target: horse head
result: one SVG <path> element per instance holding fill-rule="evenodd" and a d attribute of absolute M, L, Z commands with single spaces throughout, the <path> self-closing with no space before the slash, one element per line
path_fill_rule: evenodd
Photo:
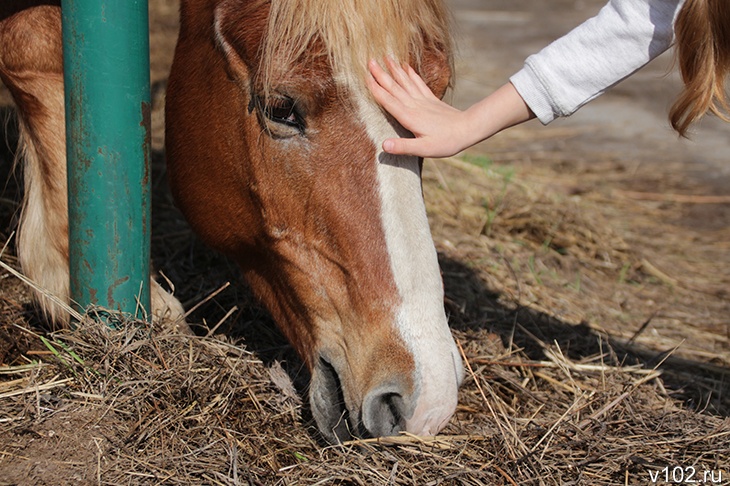
<path fill-rule="evenodd" d="M 443 286 L 422 198 L 419 158 L 387 155 L 380 148 L 382 140 L 403 131 L 369 96 L 364 81 L 366 61 L 372 56 L 392 55 L 415 64 L 434 91 L 443 95 L 451 76 L 448 34 L 443 7 L 436 1 L 337 2 L 305 0 L 183 0 L 180 35 L 167 93 L 167 143 L 168 172 L 175 199 L 193 228 L 208 245 L 234 258 L 257 297 L 263 302 L 311 370 L 310 403 L 320 431 L 332 442 L 354 435 L 389 436 L 403 430 L 422 435 L 436 434 L 453 415 L 463 371 L 460 357 L 448 327 L 443 305 Z"/>

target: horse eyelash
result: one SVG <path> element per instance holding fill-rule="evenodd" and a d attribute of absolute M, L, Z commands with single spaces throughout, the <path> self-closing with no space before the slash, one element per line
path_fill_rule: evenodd
<path fill-rule="evenodd" d="M 273 116 L 271 106 L 262 101 L 262 96 L 253 95 L 248 105 L 249 114 L 251 114 L 255 108 L 258 108 L 261 115 L 267 118 L 268 120 L 298 129 L 301 135 L 303 135 L 306 128 L 306 124 L 296 109 L 296 104 L 292 98 L 284 97 L 278 99 L 284 103 L 291 104 L 291 110 L 289 114 L 294 116 L 296 121 L 288 121 L 283 118 Z"/>

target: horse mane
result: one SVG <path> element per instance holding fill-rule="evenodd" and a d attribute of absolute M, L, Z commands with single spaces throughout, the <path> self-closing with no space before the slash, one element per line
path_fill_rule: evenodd
<path fill-rule="evenodd" d="M 327 56 L 335 76 L 345 76 L 357 83 L 365 80 L 367 61 L 372 58 L 381 59 L 387 55 L 402 62 L 409 62 L 419 68 L 423 53 L 428 49 L 436 49 L 444 53 L 450 63 L 452 58 L 452 47 L 450 29 L 450 16 L 442 0 L 271 0 L 267 29 L 261 48 L 261 68 L 259 73 L 262 77 L 264 86 L 270 86 L 269 80 L 274 76 L 274 69 L 279 73 L 288 73 L 288 67 L 308 56 L 323 54 Z M 322 46 L 324 53 L 314 53 L 307 51 L 317 45 Z"/>

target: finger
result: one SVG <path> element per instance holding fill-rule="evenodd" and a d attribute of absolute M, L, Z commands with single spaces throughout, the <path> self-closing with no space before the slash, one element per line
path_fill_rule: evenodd
<path fill-rule="evenodd" d="M 366 85 L 378 102 L 384 105 L 391 105 L 396 99 L 387 87 L 395 83 L 376 61 L 372 60 L 368 63 L 369 75 L 366 76 Z"/>
<path fill-rule="evenodd" d="M 382 87 L 385 87 L 395 82 L 390 76 L 381 66 L 376 60 L 372 59 L 368 63 L 368 69 L 373 79 Z"/>
<path fill-rule="evenodd" d="M 400 101 L 395 97 L 386 89 L 382 85 L 374 76 L 371 75 L 366 77 L 366 85 L 372 94 L 376 101 L 389 111 Z"/>
<path fill-rule="evenodd" d="M 433 94 L 431 89 L 417 72 L 409 65 L 408 68 L 408 75 L 410 79 L 414 86 L 418 89 L 422 96 L 428 99 L 433 98 L 439 99 Z"/>
<path fill-rule="evenodd" d="M 421 97 L 422 95 L 420 90 L 412 81 L 407 72 L 401 64 L 390 57 L 386 57 L 387 66 L 395 82 L 406 92 L 412 97 Z M 410 66 L 408 66 L 409 70 Z"/>
<path fill-rule="evenodd" d="M 375 100 L 402 125 L 408 129 L 413 121 L 413 115 L 407 106 L 401 100 L 394 96 L 380 85 L 377 82 L 374 78 L 369 76 L 366 80 L 366 84 L 370 90 Z"/>
<path fill-rule="evenodd" d="M 402 155 L 423 156 L 423 140 L 416 138 L 391 138 L 385 140 L 383 143 L 383 150 L 389 154 L 398 155 Z"/>
<path fill-rule="evenodd" d="M 401 99 L 409 97 L 409 95 L 389 73 L 383 69 L 377 61 L 371 60 L 368 65 L 371 75 L 380 87 L 389 93 L 392 97 Z"/>

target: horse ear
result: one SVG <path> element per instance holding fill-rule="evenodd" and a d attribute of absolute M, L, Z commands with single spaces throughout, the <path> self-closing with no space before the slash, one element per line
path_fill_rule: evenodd
<path fill-rule="evenodd" d="M 215 7 L 214 14 L 214 29 L 216 42 L 227 62 L 227 70 L 230 77 L 239 82 L 248 82 L 257 66 L 256 58 L 261 40 L 260 33 L 264 30 L 251 26 L 252 22 L 262 22 L 262 28 L 266 22 L 266 12 L 252 12 L 251 2 L 244 2 L 240 0 L 224 0 Z"/>

